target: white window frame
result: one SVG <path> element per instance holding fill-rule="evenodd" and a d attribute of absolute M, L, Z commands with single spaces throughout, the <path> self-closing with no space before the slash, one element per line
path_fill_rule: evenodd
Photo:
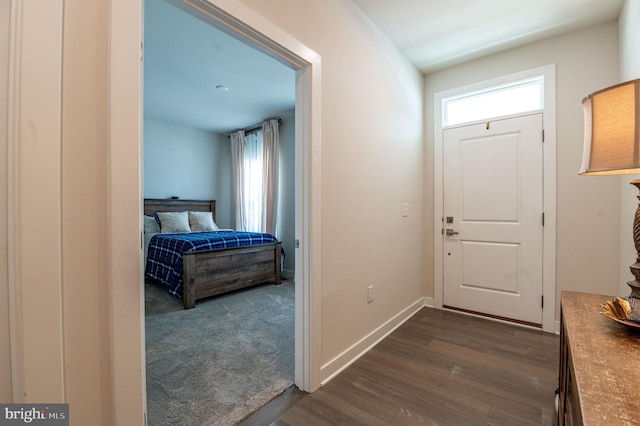
<path fill-rule="evenodd" d="M 519 115 L 543 109 L 544 103 L 544 75 L 539 75 L 534 77 L 499 85 L 457 95 L 452 96 L 442 99 L 442 106 L 443 110 L 442 117 L 442 122 L 444 127 L 461 125 L 467 123 L 488 120 L 496 117 L 508 115 Z M 483 115 L 479 115 L 473 119 L 453 122 L 449 122 L 449 105 L 466 100 L 473 100 L 490 95 L 504 93 L 522 88 L 529 86 L 539 86 L 537 104 L 534 108 L 520 109 L 516 109 L 509 111 L 505 111 L 505 114 Z"/>

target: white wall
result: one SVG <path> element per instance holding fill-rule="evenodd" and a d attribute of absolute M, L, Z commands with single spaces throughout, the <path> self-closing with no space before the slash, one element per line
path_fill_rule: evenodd
<path fill-rule="evenodd" d="M 322 56 L 322 194 L 322 283 L 311 283 L 322 287 L 321 362 L 325 376 L 347 359 L 339 357 L 422 296 L 424 279 L 423 202 L 422 77 L 396 50 L 351 2 L 342 0 L 315 1 L 311 0 L 285 0 L 274 2 L 259 0 L 241 0 L 249 7 Z M 368 305 L 366 295 L 368 285 L 375 285 L 375 301 Z M 401 203 L 409 203 L 410 217 L 401 217 Z"/>
<path fill-rule="evenodd" d="M 640 55 L 638 55 L 638 49 L 640 46 L 640 0 L 626 0 L 622 11 L 619 18 L 620 59 L 620 72 L 621 80 L 625 81 L 637 78 L 640 78 Z"/>
<path fill-rule="evenodd" d="M 559 314 L 559 292 L 564 289 L 607 294 L 616 293 L 618 288 L 619 183 L 617 177 L 579 177 L 577 173 L 582 156 L 582 144 L 583 122 L 581 101 L 584 96 L 595 90 L 617 82 L 618 76 L 617 22 L 611 22 L 527 45 L 433 73 L 425 77 L 426 115 L 427 129 L 433 129 L 433 95 L 437 92 L 552 63 L 556 63 L 557 153 L 557 293 L 556 319 Z M 426 133 L 426 170 L 433 170 L 433 130 Z M 428 205 L 433 198 L 433 177 L 428 173 L 425 194 Z M 427 262 L 432 262 L 433 229 L 427 231 Z M 433 212 L 429 208 L 425 212 L 425 223 L 433 223 Z M 432 276 L 428 276 L 427 296 L 433 295 Z"/>
<path fill-rule="evenodd" d="M 231 155 L 230 142 L 226 135 L 222 135 L 207 131 L 148 118 L 144 119 L 144 197 L 162 199 L 177 196 L 183 199 L 216 199 L 217 223 L 221 228 L 233 228 L 233 212 Z"/>
<path fill-rule="evenodd" d="M 638 203 L 637 197 L 638 191 L 635 187 L 629 184 L 631 180 L 640 178 L 640 175 L 629 175 L 620 177 L 620 277 L 618 281 L 620 286 L 618 294 L 625 297 L 631 292 L 626 282 L 632 280 L 633 276 L 629 270 L 629 266 L 635 262 L 636 256 L 636 251 L 633 244 L 632 227 L 634 214 Z M 626 0 L 619 19 L 620 73 L 620 82 L 640 78 L 640 32 L 640 0 Z"/>

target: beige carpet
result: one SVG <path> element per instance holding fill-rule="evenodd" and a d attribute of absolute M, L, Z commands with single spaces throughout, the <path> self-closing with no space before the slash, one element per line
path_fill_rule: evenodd
<path fill-rule="evenodd" d="M 147 408 L 149 426 L 172 425 L 233 425 L 275 397 L 293 384 L 294 362 L 294 284 L 286 281 L 279 285 L 264 285 L 200 301 L 194 309 L 183 310 L 181 300 L 169 295 L 164 288 L 152 283 L 145 284 L 146 320 Z"/>

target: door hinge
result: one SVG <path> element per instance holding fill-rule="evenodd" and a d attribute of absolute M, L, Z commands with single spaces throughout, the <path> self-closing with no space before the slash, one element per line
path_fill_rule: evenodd
<path fill-rule="evenodd" d="M 542 295 L 541 298 L 541 307 L 544 308 L 544 295 Z"/>
<path fill-rule="evenodd" d="M 542 133 L 542 142 L 546 141 L 545 140 L 545 132 L 543 128 Z"/>
<path fill-rule="evenodd" d="M 545 224 L 545 214 L 544 212 L 541 214 L 541 218 L 542 226 L 546 225 Z"/>

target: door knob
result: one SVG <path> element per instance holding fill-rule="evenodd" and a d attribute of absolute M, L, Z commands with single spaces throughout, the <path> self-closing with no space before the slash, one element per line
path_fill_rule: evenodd
<path fill-rule="evenodd" d="M 452 229 L 446 229 L 446 235 L 449 236 L 457 235 L 460 233 L 458 232 L 457 232 Z"/>

